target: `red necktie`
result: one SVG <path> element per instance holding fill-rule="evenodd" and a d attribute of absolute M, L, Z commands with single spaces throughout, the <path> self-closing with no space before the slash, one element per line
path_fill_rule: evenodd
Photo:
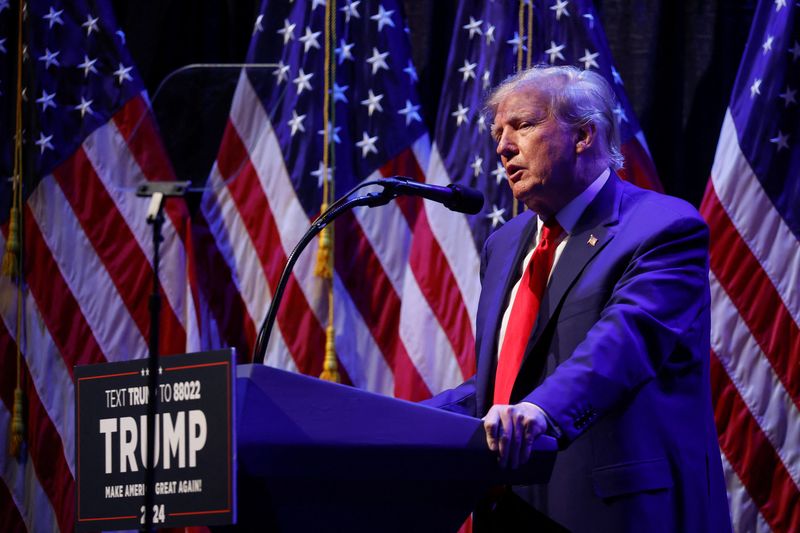
<path fill-rule="evenodd" d="M 525 350 L 539 311 L 540 303 L 546 287 L 549 274 L 553 264 L 557 241 L 563 230 L 554 217 L 543 225 L 541 236 L 527 268 L 523 273 L 507 325 L 497 368 L 494 392 L 494 404 L 507 404 L 522 361 Z"/>

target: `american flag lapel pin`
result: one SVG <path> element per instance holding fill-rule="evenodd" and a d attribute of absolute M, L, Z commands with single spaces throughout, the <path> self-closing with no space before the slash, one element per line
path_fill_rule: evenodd
<path fill-rule="evenodd" d="M 590 234 L 590 236 L 587 242 L 588 245 L 593 247 L 596 245 L 598 241 L 597 237 L 592 234 Z"/>

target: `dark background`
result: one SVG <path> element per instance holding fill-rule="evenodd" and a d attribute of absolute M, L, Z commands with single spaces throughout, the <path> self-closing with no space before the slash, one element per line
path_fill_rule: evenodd
<path fill-rule="evenodd" d="M 613 55 L 630 100 L 639 119 L 665 191 L 699 205 L 711 169 L 718 136 L 757 2 L 750 0 L 595 0 Z M 244 62 L 260 0 L 114 0 L 115 11 L 131 52 L 152 98 L 168 73 L 189 63 Z M 157 117 L 175 114 L 175 106 L 187 107 L 179 126 L 163 122 L 162 129 L 179 178 L 203 183 L 217 152 L 236 76 L 235 72 L 212 79 L 197 79 L 193 90 L 172 94 L 166 89 L 153 98 Z M 403 0 L 410 31 L 414 61 L 420 77 L 419 87 L 427 124 L 432 132 L 458 0 Z M 201 91 L 199 87 L 214 87 L 214 91 Z"/>

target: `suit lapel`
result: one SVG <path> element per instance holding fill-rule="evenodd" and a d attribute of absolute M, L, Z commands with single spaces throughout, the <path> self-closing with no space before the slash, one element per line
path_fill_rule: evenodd
<path fill-rule="evenodd" d="M 612 173 L 607 182 L 583 214 L 573 231 L 554 269 L 541 303 L 538 317 L 526 349 L 524 364 L 549 323 L 557 313 L 563 299 L 590 260 L 602 250 L 613 238 L 616 232 L 619 218 L 619 207 L 622 190 L 622 184 L 618 177 Z"/>

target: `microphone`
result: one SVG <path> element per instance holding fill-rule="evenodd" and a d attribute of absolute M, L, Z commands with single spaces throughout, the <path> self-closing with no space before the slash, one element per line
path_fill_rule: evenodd
<path fill-rule="evenodd" d="M 482 208 L 484 203 L 483 194 L 477 190 L 456 184 L 451 184 L 445 187 L 421 183 L 407 177 L 394 176 L 394 177 L 377 180 L 379 185 L 396 196 L 404 195 L 421 197 L 442 204 L 451 210 L 467 214 L 478 214 Z"/>

